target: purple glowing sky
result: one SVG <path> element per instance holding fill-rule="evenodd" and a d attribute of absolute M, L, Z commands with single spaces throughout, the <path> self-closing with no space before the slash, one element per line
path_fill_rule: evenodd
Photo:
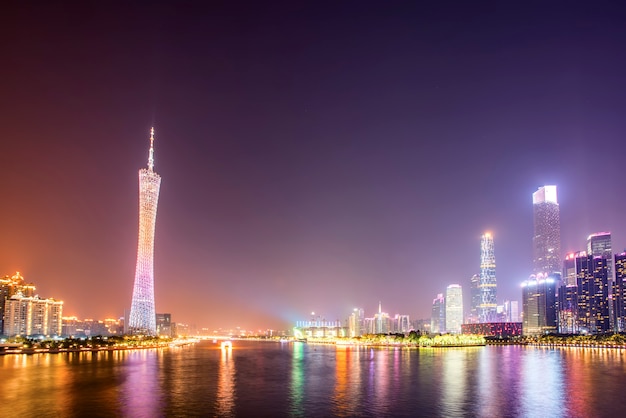
<path fill-rule="evenodd" d="M 130 304 L 136 257 L 138 170 L 147 164 L 148 129 L 156 127 L 155 170 L 163 177 L 157 220 L 155 266 L 156 311 L 172 313 L 174 321 L 199 325 L 285 328 L 313 310 L 330 320 L 343 319 L 358 305 L 372 315 L 381 299 L 385 311 L 429 318 L 432 298 L 452 282 L 468 287 L 471 275 L 478 272 L 480 235 L 489 229 L 495 236 L 499 301 L 521 299 L 519 284 L 531 271 L 532 193 L 542 184 L 558 184 L 561 209 L 563 251 L 582 249 L 589 232 L 612 230 L 615 250 L 626 247 L 624 142 L 626 126 L 626 31 L 623 10 L 595 4 L 585 7 L 502 2 L 440 6 L 405 3 L 371 6 L 364 2 L 255 5 L 183 5 L 131 6 L 104 2 L 78 6 L 16 6 L 5 11 L 0 138 L 0 276 L 18 271 L 37 285 L 40 295 L 65 300 L 65 314 L 96 318 L 119 317 Z"/>

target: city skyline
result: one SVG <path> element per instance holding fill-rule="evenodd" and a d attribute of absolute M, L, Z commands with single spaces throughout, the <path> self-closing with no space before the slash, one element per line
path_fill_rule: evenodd
<path fill-rule="evenodd" d="M 622 46 L 626 41 L 619 10 L 545 5 L 539 10 L 526 5 L 471 6 L 403 5 L 392 8 L 361 3 L 357 6 L 290 5 L 284 9 L 255 5 L 245 12 L 228 5 L 139 7 L 96 6 L 89 12 L 78 8 L 13 6 L 7 9 L 9 43 L 3 73 L 6 123 L 0 126 L 2 175 L 0 179 L 0 276 L 19 271 L 45 296 L 63 299 L 65 315 L 98 318 L 121 317 L 128 308 L 137 251 L 136 168 L 145 162 L 145 131 L 154 125 L 159 131 L 159 172 L 168 180 L 162 185 L 154 268 L 157 312 L 171 312 L 173 321 L 211 326 L 286 327 L 316 310 L 330 320 L 347 318 L 356 306 L 375 313 L 379 302 L 413 318 L 430 318 L 433 297 L 455 282 L 470 290 L 468 279 L 479 272 L 478 241 L 486 230 L 496 238 L 498 301 L 520 300 L 520 285 L 533 271 L 533 206 L 529 196 L 542 185 L 558 185 L 562 255 L 584 249 L 587 235 L 610 230 L 614 254 L 626 248 L 625 198 L 619 194 L 625 168 L 618 157 L 626 132 Z M 601 171 L 604 194 L 599 205 L 590 191 Z M 599 146 L 608 151 L 599 160 L 593 150 Z"/>

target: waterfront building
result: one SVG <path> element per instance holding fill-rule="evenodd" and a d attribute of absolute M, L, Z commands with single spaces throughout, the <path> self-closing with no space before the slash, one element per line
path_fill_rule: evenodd
<path fill-rule="evenodd" d="M 19 292 L 4 302 L 4 335 L 9 337 L 18 336 L 43 336 L 50 337 L 61 336 L 62 332 L 62 320 L 63 302 L 52 299 L 42 299 L 37 296 L 32 296 L 26 297 Z"/>
<path fill-rule="evenodd" d="M 603 257 L 594 257 L 590 255 L 576 258 L 577 281 L 578 315 L 578 328 L 580 332 L 593 334 L 606 332 L 611 329 L 609 316 L 608 279 L 607 260 Z"/>
<path fill-rule="evenodd" d="M 156 218 L 161 178 L 153 169 L 154 165 L 154 128 L 151 128 L 150 145 L 148 163 L 148 167 L 139 170 L 139 226 L 137 260 L 130 315 L 128 326 L 129 332 L 133 334 L 152 335 L 157 335 L 154 295 L 154 243 Z"/>
<path fill-rule="evenodd" d="M 451 284 L 446 288 L 445 309 L 446 332 L 451 333 L 461 333 L 461 326 L 463 323 L 463 304 L 462 287 L 457 284 Z"/>
<path fill-rule="evenodd" d="M 340 321 L 312 320 L 314 321 L 297 321 L 296 326 L 293 333 L 300 336 L 300 338 L 327 338 L 344 337 L 348 336 L 348 329 L 342 326 Z"/>
<path fill-rule="evenodd" d="M 547 185 L 539 188 L 532 196 L 533 200 L 533 223 L 534 227 L 533 244 L 533 265 L 535 274 L 545 273 L 549 274 L 561 271 L 560 242 L 560 221 L 559 206 L 557 198 L 557 187 L 554 185 Z"/>
<path fill-rule="evenodd" d="M 20 272 L 16 272 L 16 274 L 12 276 L 6 276 L 0 279 L 0 333 L 1 335 L 4 328 L 4 315 L 5 301 L 15 295 L 19 293 L 23 296 L 28 297 L 33 297 L 36 287 L 32 284 L 26 283 Z"/>
<path fill-rule="evenodd" d="M 489 322 L 494 322 L 497 315 L 497 290 L 495 253 L 493 236 L 487 232 L 481 236 L 481 250 L 480 267 L 479 288 L 481 297 L 481 301 L 479 307 L 478 318 L 480 323 Z"/>
<path fill-rule="evenodd" d="M 531 275 L 529 279 L 522 284 L 523 322 L 523 334 L 530 336 L 546 334 L 557 330 L 556 293 L 556 288 L 559 277 L 549 276 L 541 273 L 537 275 Z"/>
<path fill-rule="evenodd" d="M 442 294 L 438 294 L 436 298 L 433 301 L 431 313 L 431 319 L 430 332 L 434 334 L 439 333 L 446 333 L 445 325 L 446 327 L 445 314 L 445 300 Z"/>
<path fill-rule="evenodd" d="M 170 337 L 172 336 L 171 319 L 171 313 L 157 313 L 156 316 L 157 335 L 161 336 Z"/>
<path fill-rule="evenodd" d="M 365 333 L 364 326 L 364 321 L 365 319 L 364 314 L 364 310 L 360 308 L 354 308 L 354 309 L 348 320 L 348 324 L 349 334 L 352 337 L 357 337 Z"/>
<path fill-rule="evenodd" d="M 571 285 L 566 282 L 560 286 L 558 293 L 558 332 L 564 334 L 575 334 L 579 332 L 578 325 L 578 290 L 576 284 Z"/>
<path fill-rule="evenodd" d="M 505 337 L 513 337 L 522 335 L 522 322 L 493 322 L 491 323 L 463 324 L 461 327 L 462 334 L 469 334 L 504 338 Z"/>
<path fill-rule="evenodd" d="M 380 300 L 379 302 L 378 313 L 374 315 L 375 323 L 375 334 L 386 334 L 391 332 L 391 322 L 389 314 L 385 312 L 382 312 L 382 306 Z"/>
<path fill-rule="evenodd" d="M 474 274 L 470 279 L 470 307 L 469 314 L 466 321 L 468 323 L 478 323 L 479 319 L 479 314 L 482 298 L 480 286 L 480 275 Z"/>
<path fill-rule="evenodd" d="M 619 332 L 626 332 L 626 252 L 614 255 L 615 278 L 613 299 L 614 303 L 615 321 Z"/>
<path fill-rule="evenodd" d="M 371 317 L 372 318 L 365 318 L 364 321 L 364 334 L 375 334 L 376 332 L 376 323 L 375 318 Z"/>
<path fill-rule="evenodd" d="M 617 291 L 614 287 L 613 259 L 611 235 L 611 232 L 598 232 L 589 235 L 587 239 L 587 254 L 596 257 L 605 257 L 607 264 L 608 286 L 608 296 L 609 320 L 613 331 L 617 331 L 617 323 L 614 312 L 615 310 L 615 302 L 613 299 L 614 290 Z"/>
<path fill-rule="evenodd" d="M 409 333 L 413 328 L 410 320 L 409 315 L 404 315 L 396 314 L 393 321 L 394 325 L 393 328 L 393 332 L 405 334 Z"/>
<path fill-rule="evenodd" d="M 432 319 L 429 318 L 425 319 L 417 319 L 412 321 L 413 325 L 413 329 L 417 331 L 418 333 L 422 333 L 427 334 L 431 332 L 431 320 Z"/>

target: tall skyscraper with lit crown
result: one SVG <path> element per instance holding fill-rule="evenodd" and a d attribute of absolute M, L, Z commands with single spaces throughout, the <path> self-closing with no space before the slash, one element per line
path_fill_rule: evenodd
<path fill-rule="evenodd" d="M 487 232 L 481 236 L 481 250 L 480 267 L 479 288 L 481 299 L 478 315 L 479 323 L 493 322 L 496 321 L 497 307 L 497 293 L 496 266 L 493 236 Z"/>
<path fill-rule="evenodd" d="M 150 145 L 148 163 L 148 167 L 139 170 L 139 228 L 137 258 L 136 270 L 128 329 L 131 334 L 152 335 L 157 335 L 155 303 L 154 298 L 154 247 L 155 227 L 157 208 L 161 178 L 153 169 L 154 165 L 154 128 L 151 128 Z"/>
<path fill-rule="evenodd" d="M 533 247 L 533 266 L 534 274 L 544 273 L 549 274 L 557 272 L 561 272 L 562 262 L 560 254 L 560 223 L 559 206 L 557 198 L 557 187 L 554 185 L 547 185 L 539 188 L 532 196 L 533 200 L 533 218 L 534 224 Z"/>

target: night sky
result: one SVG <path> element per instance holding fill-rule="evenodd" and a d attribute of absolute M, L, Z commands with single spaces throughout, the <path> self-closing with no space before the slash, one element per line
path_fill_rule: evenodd
<path fill-rule="evenodd" d="M 372 317 L 380 299 L 384 312 L 429 318 L 432 299 L 451 283 L 460 283 L 469 299 L 469 278 L 479 270 L 480 234 L 491 230 L 495 238 L 499 302 L 521 299 L 520 284 L 532 270 L 532 193 L 543 184 L 558 184 L 563 252 L 583 249 L 588 233 L 611 230 L 614 251 L 626 247 L 626 116 L 626 15 L 618 4 L 533 2 L 459 2 L 330 2 L 213 2 L 130 6 L 120 2 L 95 2 L 82 5 L 5 6 L 0 27 L 0 276 L 18 271 L 37 286 L 39 295 L 64 300 L 64 314 L 87 318 L 121 317 L 130 306 L 136 259 L 138 212 L 138 170 L 147 165 L 150 126 L 156 127 L 155 169 L 162 177 L 156 229 L 155 286 L 157 312 L 171 312 L 173 321 L 212 327 L 285 328 L 315 312 L 328 320 L 345 319 L 356 306 Z"/>

